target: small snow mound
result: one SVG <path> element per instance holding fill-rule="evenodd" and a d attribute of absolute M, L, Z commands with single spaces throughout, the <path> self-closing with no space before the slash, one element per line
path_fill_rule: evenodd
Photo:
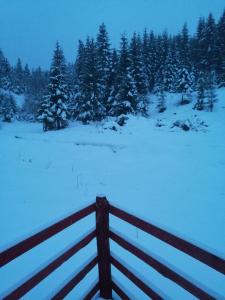
<path fill-rule="evenodd" d="M 185 131 L 189 131 L 190 130 L 198 132 L 198 131 L 205 132 L 206 132 L 206 128 L 209 126 L 204 121 L 199 118 L 196 117 L 191 120 L 190 119 L 182 120 L 178 120 L 173 123 L 171 127 L 172 128 L 177 127 Z"/>

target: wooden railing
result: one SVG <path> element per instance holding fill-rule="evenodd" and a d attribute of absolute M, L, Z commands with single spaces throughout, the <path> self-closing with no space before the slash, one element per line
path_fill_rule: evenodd
<path fill-rule="evenodd" d="M 96 256 L 86 263 L 82 270 L 78 272 L 75 276 L 52 297 L 52 299 L 64 299 L 67 294 L 71 292 L 86 275 L 98 264 L 98 279 L 96 284 L 91 289 L 83 299 L 87 300 L 93 298 L 99 291 L 101 297 L 107 299 L 112 299 L 112 290 L 123 299 L 130 299 L 121 288 L 112 280 L 111 269 L 112 265 L 127 277 L 148 296 L 153 299 L 164 299 L 155 291 L 145 283 L 119 261 L 110 251 L 110 239 L 140 259 L 159 273 L 174 282 L 193 295 L 200 299 L 216 299 L 213 295 L 209 295 L 206 291 L 199 287 L 147 253 L 135 246 L 129 241 L 123 237 L 109 229 L 109 215 L 111 214 L 157 238 L 225 275 L 225 260 L 194 245 L 187 241 L 176 236 L 114 206 L 109 204 L 106 198 L 97 197 L 96 202 L 60 221 L 54 224 L 4 251 L 0 255 L 0 266 L 2 267 L 31 249 L 87 216 L 95 212 L 96 218 L 96 228 L 62 254 L 60 255 L 26 281 L 21 284 L 2 299 L 19 299 L 27 293 L 70 258 L 87 245 L 95 238 L 97 239 L 97 252 Z"/>

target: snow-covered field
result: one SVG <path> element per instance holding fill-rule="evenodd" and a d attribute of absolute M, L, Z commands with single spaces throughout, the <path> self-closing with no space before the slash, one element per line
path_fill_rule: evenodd
<path fill-rule="evenodd" d="M 65 130 L 42 133 L 42 125 L 18 122 L 10 124 L 0 124 L 0 159 L 1 181 L 0 196 L 1 201 L 0 222 L 0 244 L 1 250 L 29 235 L 95 200 L 96 195 L 105 195 L 110 202 L 152 222 L 224 258 L 225 255 L 225 90 L 218 90 L 218 100 L 213 113 L 195 111 L 190 108 L 194 105 L 176 106 L 177 96 L 168 96 L 169 108 L 162 115 L 152 111 L 151 118 L 131 117 L 125 126 L 116 131 L 108 129 L 109 124 L 82 125 L 74 122 Z M 147 250 L 151 253 L 209 291 L 219 299 L 225 299 L 225 277 L 216 272 L 156 240 L 133 227 L 111 217 L 111 226 Z M 0 290 L 2 294 L 32 273 L 94 226 L 94 215 L 70 228 L 8 265 L 2 268 L 0 272 L 1 281 Z M 111 242 L 111 249 L 126 262 L 166 299 L 195 299 L 190 295 Z M 62 283 L 67 281 L 94 252 L 95 246 L 94 242 L 70 260 L 37 287 L 25 296 L 24 299 L 49 299 Z M 148 299 L 142 293 L 113 269 L 113 275 L 125 288 L 132 299 Z M 91 283 L 97 276 L 96 267 L 82 284 L 68 295 L 67 299 L 80 299 Z M 198 131 L 191 130 L 186 132 L 176 127 L 170 128 L 174 121 L 187 119 L 195 124 Z M 156 123 L 161 123 L 162 127 L 155 127 Z"/>

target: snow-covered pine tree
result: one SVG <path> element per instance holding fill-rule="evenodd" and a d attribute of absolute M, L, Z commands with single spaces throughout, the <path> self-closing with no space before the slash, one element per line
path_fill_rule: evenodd
<path fill-rule="evenodd" d="M 191 93 L 192 79 L 190 74 L 187 68 L 183 67 L 182 67 L 178 70 L 177 77 L 177 82 L 176 91 L 180 93 L 181 93 L 181 98 L 179 102 L 180 106 L 181 105 L 187 104 L 191 102 Z"/>
<path fill-rule="evenodd" d="M 84 43 L 80 40 L 78 42 L 78 48 L 77 55 L 74 67 L 74 83 L 73 98 L 70 100 L 69 105 L 69 109 L 71 117 L 71 118 L 75 119 L 79 119 L 79 115 L 83 114 L 82 113 L 82 108 L 85 102 L 84 95 L 85 88 L 84 84 L 85 68 L 86 55 L 86 51 Z"/>
<path fill-rule="evenodd" d="M 0 92 L 0 116 L 3 122 L 12 122 L 12 120 L 15 115 L 17 111 L 17 107 L 14 99 L 13 96 L 8 93 Z"/>
<path fill-rule="evenodd" d="M 165 93 L 166 89 L 165 84 L 164 71 L 165 67 L 162 65 L 158 70 L 157 74 L 156 81 L 154 89 L 154 93 L 156 94 L 157 100 L 157 105 L 156 107 L 159 113 L 161 113 L 165 111 L 166 109 Z"/>
<path fill-rule="evenodd" d="M 153 31 L 151 31 L 149 35 L 149 45 L 148 49 L 149 53 L 149 91 L 151 92 L 153 91 L 156 79 L 156 75 L 158 67 L 158 54 L 156 48 L 157 50 L 157 40 L 155 36 Z"/>
<path fill-rule="evenodd" d="M 210 13 L 206 21 L 205 33 L 205 37 L 207 45 L 206 62 L 206 70 L 207 72 L 211 72 L 211 70 L 215 70 L 216 69 L 218 53 L 218 49 L 216 43 L 218 37 L 217 36 L 217 30 L 215 20 L 211 13 Z"/>
<path fill-rule="evenodd" d="M 152 74 L 153 73 L 152 71 L 153 67 L 152 56 L 153 55 L 152 50 L 153 44 L 149 34 L 148 33 L 147 29 L 145 28 L 142 39 L 142 55 L 143 65 L 147 79 L 148 91 L 151 91 L 152 89 L 152 81 L 153 83 Z M 152 35 L 154 36 L 153 32 Z"/>
<path fill-rule="evenodd" d="M 16 94 L 20 94 L 24 93 L 25 88 L 24 83 L 24 71 L 21 60 L 22 59 L 18 58 L 16 66 L 14 67 L 13 74 L 13 90 Z"/>
<path fill-rule="evenodd" d="M 147 114 L 148 106 L 147 96 L 148 90 L 147 75 L 146 75 L 143 61 L 142 50 L 142 46 L 141 37 L 135 33 L 134 32 L 130 45 L 130 51 L 129 49 L 130 54 L 131 64 L 130 69 L 132 77 L 133 78 L 137 93 L 137 104 L 136 113 L 139 113 L 145 115 Z"/>
<path fill-rule="evenodd" d="M 163 81 L 164 88 L 163 88 L 165 92 L 175 92 L 175 81 L 177 74 L 177 69 L 176 50 L 175 52 L 172 43 L 169 48 L 168 53 L 166 58 L 165 63 L 162 67 L 161 73 L 160 77 Z M 158 80 L 159 82 L 159 77 Z"/>
<path fill-rule="evenodd" d="M 7 59 L 4 55 L 1 49 L 0 50 L 0 88 L 1 88 L 5 90 L 11 90 L 12 88 L 12 69 Z"/>
<path fill-rule="evenodd" d="M 53 58 L 50 71 L 50 81 L 48 85 L 48 95 L 45 97 L 43 105 L 47 107 L 47 112 L 45 113 L 39 114 L 39 119 L 42 119 L 45 124 L 46 122 L 46 129 L 51 128 L 58 129 L 65 128 L 68 124 L 68 116 L 67 107 L 68 93 L 65 76 L 66 72 L 66 67 L 64 55 L 62 50 L 58 42 L 57 42 L 55 51 L 54 52 Z"/>
<path fill-rule="evenodd" d="M 97 61 L 97 56 L 96 45 L 94 40 L 88 37 L 85 44 L 84 53 L 85 54 L 82 59 L 82 64 L 79 77 L 79 103 L 77 103 L 77 107 L 78 113 L 77 119 L 83 121 L 81 122 L 87 123 L 91 121 L 98 121 L 102 120 L 105 116 L 105 108 L 99 100 L 99 87 L 98 82 L 99 76 L 98 78 Z"/>
<path fill-rule="evenodd" d="M 28 64 L 26 64 L 23 71 L 23 81 L 24 91 L 26 94 L 29 90 L 31 82 L 31 74 Z"/>
<path fill-rule="evenodd" d="M 217 99 L 215 90 L 216 86 L 216 82 L 217 82 L 216 78 L 215 71 L 212 71 L 208 73 L 207 80 L 206 97 L 206 109 L 211 112 L 213 111 L 214 105 Z"/>
<path fill-rule="evenodd" d="M 194 109 L 199 110 L 201 110 L 200 111 L 205 109 L 205 105 L 206 91 L 206 84 L 207 80 L 206 73 L 205 74 L 202 70 L 199 74 L 198 78 L 197 87 L 197 101 L 194 107 Z"/>
<path fill-rule="evenodd" d="M 217 25 L 217 45 L 218 55 L 217 60 L 216 71 L 218 78 L 220 88 L 221 87 L 225 87 L 225 8 L 223 12 L 223 13 Z"/>
<path fill-rule="evenodd" d="M 104 23 L 102 23 L 99 28 L 96 41 L 96 54 L 97 62 L 96 60 L 97 66 L 98 79 L 99 101 L 101 102 L 102 106 L 106 108 L 105 112 L 109 110 L 108 104 L 108 100 L 110 91 L 110 87 L 108 86 L 109 82 L 110 70 L 110 60 L 111 56 L 110 45 L 108 34 L 106 27 Z"/>
<path fill-rule="evenodd" d="M 127 37 L 123 34 L 121 38 L 120 51 L 118 68 L 117 81 L 118 91 L 115 97 L 116 102 L 114 106 L 114 110 L 112 112 L 112 116 L 118 116 L 136 112 L 137 108 L 137 92 L 134 80 L 132 76 L 131 69 L 131 60 L 129 50 Z"/>
<path fill-rule="evenodd" d="M 108 81 L 107 85 L 109 90 L 108 93 L 109 95 L 106 107 L 106 115 L 109 116 L 113 116 L 114 112 L 116 108 L 117 102 L 115 98 L 116 95 L 118 91 L 118 83 L 117 79 L 118 67 L 119 58 L 116 49 L 113 49 L 111 54 L 110 57 L 110 69 Z"/>

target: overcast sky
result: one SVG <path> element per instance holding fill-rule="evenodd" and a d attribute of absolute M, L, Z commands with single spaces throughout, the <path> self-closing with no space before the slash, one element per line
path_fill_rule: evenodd
<path fill-rule="evenodd" d="M 222 14 L 225 4 L 225 0 L 0 0 L 0 46 L 8 59 L 14 64 L 19 56 L 24 63 L 28 63 L 32 67 L 36 67 L 40 65 L 45 68 L 49 67 L 56 41 L 58 40 L 62 46 L 66 57 L 68 61 L 74 61 L 76 52 L 78 39 L 85 39 L 87 35 L 95 36 L 99 26 L 103 21 L 106 24 L 113 46 L 117 46 L 122 32 L 130 34 L 134 31 L 142 32 L 145 27 L 161 33 L 165 28 L 170 33 L 177 33 L 185 22 L 187 22 L 191 33 L 195 31 L 199 16 L 206 16 L 211 12 L 217 20 Z"/>

